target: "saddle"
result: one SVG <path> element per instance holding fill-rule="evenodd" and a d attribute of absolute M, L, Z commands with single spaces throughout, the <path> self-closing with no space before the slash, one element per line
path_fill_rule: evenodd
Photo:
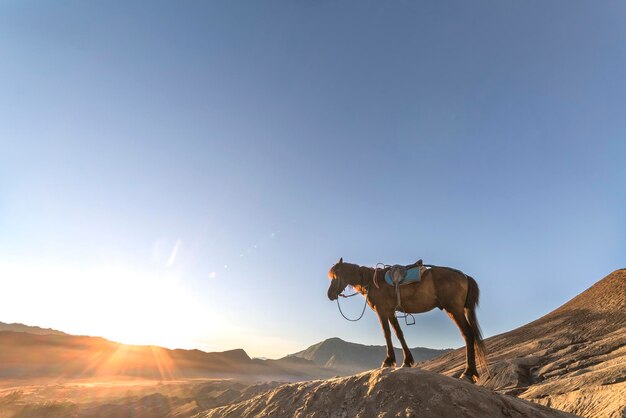
<path fill-rule="evenodd" d="M 418 282 L 426 270 L 421 259 L 413 264 L 404 266 L 400 265 L 393 265 L 385 274 L 385 280 L 388 285 L 395 286 L 403 285 Z"/>
<path fill-rule="evenodd" d="M 393 265 L 385 273 L 385 282 L 389 285 L 395 287 L 396 299 L 397 302 L 395 310 L 404 313 L 404 318 L 407 325 L 411 325 L 415 324 L 415 320 L 412 314 L 406 313 L 401 304 L 400 290 L 400 286 L 412 283 L 417 283 L 425 272 L 427 270 L 420 258 L 416 263 L 404 266 L 400 265 Z M 375 273 L 374 278 L 374 284 L 378 287 Z M 410 317 L 412 322 L 407 319 Z"/>

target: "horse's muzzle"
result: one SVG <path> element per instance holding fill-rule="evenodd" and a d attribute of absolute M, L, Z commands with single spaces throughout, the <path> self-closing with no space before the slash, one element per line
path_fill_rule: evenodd
<path fill-rule="evenodd" d="M 338 299 L 339 295 L 344 289 L 346 287 L 342 282 L 337 279 L 333 279 L 330 285 L 327 293 L 329 300 L 333 301 Z"/>

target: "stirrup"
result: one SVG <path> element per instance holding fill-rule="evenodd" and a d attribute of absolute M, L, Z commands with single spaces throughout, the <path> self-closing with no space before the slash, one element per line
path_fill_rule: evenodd
<path fill-rule="evenodd" d="M 402 317 L 405 321 L 405 325 L 409 326 L 411 325 L 415 325 L 416 322 L 413 314 L 405 312 L 402 308 L 401 306 L 397 306 L 394 313 L 397 319 L 402 319 Z M 401 317 L 397 315 L 398 312 L 402 313 Z M 410 323 L 409 321 L 409 316 L 411 321 Z"/>

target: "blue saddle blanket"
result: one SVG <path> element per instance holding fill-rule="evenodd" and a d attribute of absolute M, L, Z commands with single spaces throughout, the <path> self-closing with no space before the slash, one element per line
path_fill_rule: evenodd
<path fill-rule="evenodd" d="M 417 266 L 412 268 L 405 270 L 402 278 L 399 283 L 401 285 L 405 285 L 411 283 L 420 281 L 420 268 Z M 391 270 L 388 270 L 385 274 L 385 280 L 389 285 L 394 286 L 394 282 L 391 274 Z"/>

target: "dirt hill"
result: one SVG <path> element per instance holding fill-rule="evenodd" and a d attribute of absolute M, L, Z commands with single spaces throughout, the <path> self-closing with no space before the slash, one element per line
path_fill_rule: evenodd
<path fill-rule="evenodd" d="M 198 414 L 196 418 L 235 417 L 362 417 L 452 417 L 456 416 L 471 417 L 567 417 L 571 415 L 509 396 L 497 393 L 489 389 L 434 373 L 412 368 L 387 369 L 374 370 L 348 377 L 283 385 L 246 401 L 214 409 Z"/>
<path fill-rule="evenodd" d="M 554 311 L 535 321 L 509 332 L 492 337 L 486 340 L 493 377 L 481 382 L 484 386 L 539 403 L 587 417 L 626 417 L 626 268 L 612 273 L 573 299 Z M 460 374 L 464 365 L 464 350 L 456 350 L 441 357 L 418 365 L 418 367 L 452 376 Z"/>
<path fill-rule="evenodd" d="M 297 357 L 312 361 L 319 366 L 331 368 L 335 369 L 340 375 L 349 375 L 376 368 L 378 368 L 386 355 L 386 347 L 381 345 L 364 345 L 355 343 L 347 342 L 339 338 L 330 338 L 307 348 L 307 349 L 291 355 L 285 358 L 290 358 Z M 419 347 L 410 349 L 416 361 L 422 361 L 434 358 L 451 350 L 447 349 L 441 350 Z M 396 348 L 396 358 L 402 358 L 402 353 L 400 349 Z"/>

